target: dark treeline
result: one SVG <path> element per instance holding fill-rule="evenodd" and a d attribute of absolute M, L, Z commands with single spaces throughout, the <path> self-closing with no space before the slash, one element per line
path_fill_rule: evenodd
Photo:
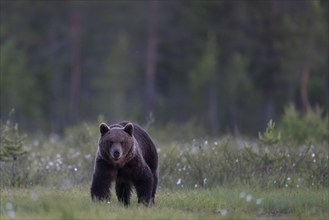
<path fill-rule="evenodd" d="M 10 111 L 15 108 L 15 119 L 26 129 L 32 131 L 61 132 L 65 127 L 84 121 L 96 120 L 102 114 L 109 122 L 125 119 L 145 123 L 151 112 L 158 125 L 194 121 L 212 134 L 227 132 L 253 133 L 265 127 L 269 119 L 279 119 L 285 107 L 292 102 L 302 114 L 318 105 L 328 112 L 328 0 L 298 1 L 293 0 L 239 1 L 220 0 L 216 1 L 13 1 L 1 0 L 0 40 L 1 52 L 1 120 L 6 120 Z"/>

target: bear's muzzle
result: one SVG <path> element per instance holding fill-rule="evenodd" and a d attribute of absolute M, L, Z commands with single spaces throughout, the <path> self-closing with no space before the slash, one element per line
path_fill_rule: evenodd
<path fill-rule="evenodd" d="M 120 159 L 122 155 L 122 152 L 121 147 L 117 147 L 113 146 L 110 151 L 110 155 L 113 160 L 116 161 Z"/>

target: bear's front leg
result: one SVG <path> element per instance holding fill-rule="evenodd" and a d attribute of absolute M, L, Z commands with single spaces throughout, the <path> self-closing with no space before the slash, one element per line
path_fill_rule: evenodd
<path fill-rule="evenodd" d="M 111 183 L 115 178 L 116 174 L 116 170 L 115 170 L 108 165 L 105 161 L 99 158 L 97 158 L 95 162 L 94 172 L 92 177 L 92 181 L 90 190 L 91 196 L 93 200 L 100 200 L 98 201 L 110 200 L 111 195 L 110 190 Z"/>
<path fill-rule="evenodd" d="M 117 179 L 116 186 L 116 193 L 117 197 L 120 202 L 124 203 L 125 206 L 128 206 L 130 204 L 131 192 L 132 188 L 131 187 L 131 183 L 129 182 L 125 182 L 118 180 Z"/>
<path fill-rule="evenodd" d="M 149 205 L 151 200 L 154 182 L 153 177 L 151 170 L 148 167 L 142 171 L 138 177 L 138 178 L 135 179 L 134 184 L 135 186 L 138 199 L 138 203 L 143 203 L 143 204 L 148 206 Z"/>

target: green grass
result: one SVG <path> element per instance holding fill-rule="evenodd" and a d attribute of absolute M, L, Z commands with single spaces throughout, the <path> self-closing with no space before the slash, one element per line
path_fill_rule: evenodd
<path fill-rule="evenodd" d="M 56 219 L 162 219 L 252 219 L 257 218 L 262 219 L 266 218 L 287 219 L 329 219 L 329 190 L 292 189 L 281 189 L 268 191 L 244 189 L 240 187 L 234 188 L 188 189 L 180 189 L 172 190 L 160 188 L 157 194 L 155 206 L 147 208 L 142 205 L 138 205 L 135 193 L 132 199 L 132 204 L 127 208 L 117 202 L 115 197 L 108 203 L 92 202 L 89 196 L 89 190 L 88 186 L 77 186 L 66 190 L 62 190 L 51 188 L 39 187 L 19 189 L 11 188 L 5 188 L 1 189 L 0 219 L 7 219 Z M 252 200 L 247 202 L 247 197 Z M 259 204 L 255 204 L 257 200 Z"/>

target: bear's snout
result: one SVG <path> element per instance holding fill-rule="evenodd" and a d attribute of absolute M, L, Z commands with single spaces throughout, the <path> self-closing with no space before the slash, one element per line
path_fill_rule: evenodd
<path fill-rule="evenodd" d="M 112 159 L 116 160 L 120 159 L 122 155 L 121 150 L 119 147 L 115 147 L 113 148 L 112 148 L 110 152 Z"/>
<path fill-rule="evenodd" d="M 118 151 L 114 151 L 113 156 L 115 158 L 119 158 L 120 156 L 120 152 Z"/>

